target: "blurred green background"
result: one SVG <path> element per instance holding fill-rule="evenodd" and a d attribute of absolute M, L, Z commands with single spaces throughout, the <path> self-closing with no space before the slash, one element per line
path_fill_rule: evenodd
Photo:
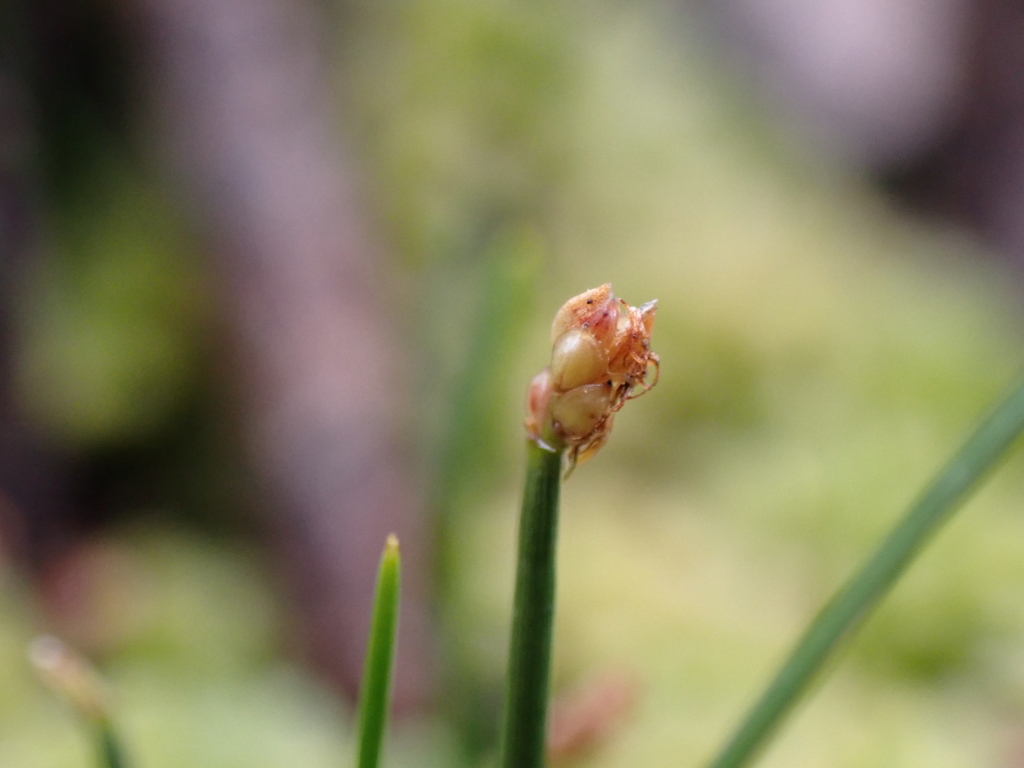
<path fill-rule="evenodd" d="M 449 681 L 438 713 L 396 723 L 385 762 L 394 766 L 488 765 L 506 649 L 522 451 L 521 402 L 529 377 L 546 363 L 549 318 L 566 297 L 607 281 L 631 304 L 660 300 L 653 345 L 662 360 L 660 385 L 620 415 L 610 444 L 564 487 L 555 655 L 556 698 L 628 679 L 630 704 L 567 764 L 601 768 L 698 765 L 711 754 L 821 603 L 871 548 L 991 400 L 1014 379 L 1022 359 L 1020 276 L 963 231 L 903 215 L 861 174 L 809 157 L 785 138 L 684 12 L 656 5 L 409 0 L 346 8 L 335 83 L 344 118 L 397 279 L 410 299 L 402 318 L 418 400 L 417 445 L 431 473 L 433 506 L 443 534 L 439 609 L 442 656 Z M 290 611 L 246 525 L 245 473 L 219 426 L 212 384 L 218 322 L 195 240 L 154 171 L 83 128 L 84 165 L 50 210 L 48 255 L 25 296 L 17 380 L 23 403 L 48 432 L 97 462 L 127 450 L 149 452 L 132 482 L 145 488 L 146 508 L 114 495 L 115 520 L 86 549 L 76 630 L 109 650 L 101 663 L 116 689 L 118 721 L 139 768 L 324 768 L 349 762 L 351 709 L 288 652 Z M 1019 766 L 1024 754 L 1024 464 L 1014 458 L 938 537 L 762 759 L 772 767 Z M 24 647 L 42 625 L 38 593 L 13 567 L 0 571 L 0 766 L 78 768 L 92 759 L 84 732 L 29 674 Z"/>

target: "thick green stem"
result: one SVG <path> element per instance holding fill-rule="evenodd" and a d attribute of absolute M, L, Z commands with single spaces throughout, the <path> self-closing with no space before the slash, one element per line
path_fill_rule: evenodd
<path fill-rule="evenodd" d="M 858 627 L 898 578 L 933 533 L 951 515 L 989 469 L 1004 455 L 1024 429 L 1024 388 L 1022 384 L 985 419 L 960 450 L 938 474 L 906 515 L 863 566 L 835 595 L 814 620 L 780 670 L 713 763 L 710 768 L 738 768 L 748 763 L 765 743 L 840 641 Z"/>
<path fill-rule="evenodd" d="M 387 717 L 398 618 L 400 589 L 400 553 L 397 539 L 392 534 L 387 541 L 379 567 L 372 621 L 360 691 L 359 718 L 358 768 L 377 768 L 381 752 Z"/>
<path fill-rule="evenodd" d="M 556 570 L 555 559 L 562 452 L 528 440 L 528 464 L 520 523 L 517 567 L 501 757 L 500 768 L 539 768 L 543 765 L 554 607 Z"/>

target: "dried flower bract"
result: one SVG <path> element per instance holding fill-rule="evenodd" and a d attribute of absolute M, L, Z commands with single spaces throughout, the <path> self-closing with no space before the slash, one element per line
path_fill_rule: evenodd
<path fill-rule="evenodd" d="M 610 283 L 574 296 L 560 308 L 552 324 L 551 339 L 553 346 L 551 364 L 533 379 L 528 392 L 526 428 L 531 439 L 566 448 L 567 475 L 576 464 L 591 458 L 606 441 L 611 430 L 614 415 L 626 401 L 646 392 L 658 382 L 659 357 L 649 349 L 657 302 L 653 301 L 633 308 L 613 295 Z M 655 370 L 650 378 L 647 373 L 652 366 Z"/>

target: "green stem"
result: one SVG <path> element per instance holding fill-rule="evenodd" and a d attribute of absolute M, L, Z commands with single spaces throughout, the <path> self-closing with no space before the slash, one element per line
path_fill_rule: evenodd
<path fill-rule="evenodd" d="M 379 567 L 372 621 L 360 694 L 359 717 L 358 768 L 377 768 L 386 724 L 399 608 L 400 556 L 398 539 L 392 534 L 387 540 Z"/>
<path fill-rule="evenodd" d="M 828 602 L 811 624 L 773 680 L 712 764 L 710 768 L 738 768 L 748 763 L 765 743 L 840 641 L 858 627 L 899 577 L 930 537 L 952 514 L 984 475 L 1004 455 L 1024 429 L 1024 388 L 1023 384 L 993 410 L 962 447 L 932 481 L 909 511 L 861 568 Z"/>
<path fill-rule="evenodd" d="M 527 473 L 520 521 L 518 556 L 512 627 L 509 656 L 504 725 L 502 736 L 501 768 L 539 768 L 543 765 L 555 590 L 555 559 L 562 452 L 528 441 Z"/>

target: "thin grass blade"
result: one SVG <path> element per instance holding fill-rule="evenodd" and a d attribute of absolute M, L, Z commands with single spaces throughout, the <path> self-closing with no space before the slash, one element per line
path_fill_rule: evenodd
<path fill-rule="evenodd" d="M 1023 383 L 988 415 L 962 447 L 939 472 L 875 552 L 820 611 L 767 688 L 710 766 L 714 768 L 737 768 L 748 764 L 771 736 L 835 648 L 859 626 L 902 574 L 927 541 L 961 504 L 980 481 L 1009 450 L 1024 430 L 1024 387 Z"/>
<path fill-rule="evenodd" d="M 397 538 L 392 534 L 387 540 L 379 567 L 372 620 L 359 702 L 359 735 L 357 764 L 359 768 L 378 768 L 388 713 L 400 597 L 400 552 Z"/>

